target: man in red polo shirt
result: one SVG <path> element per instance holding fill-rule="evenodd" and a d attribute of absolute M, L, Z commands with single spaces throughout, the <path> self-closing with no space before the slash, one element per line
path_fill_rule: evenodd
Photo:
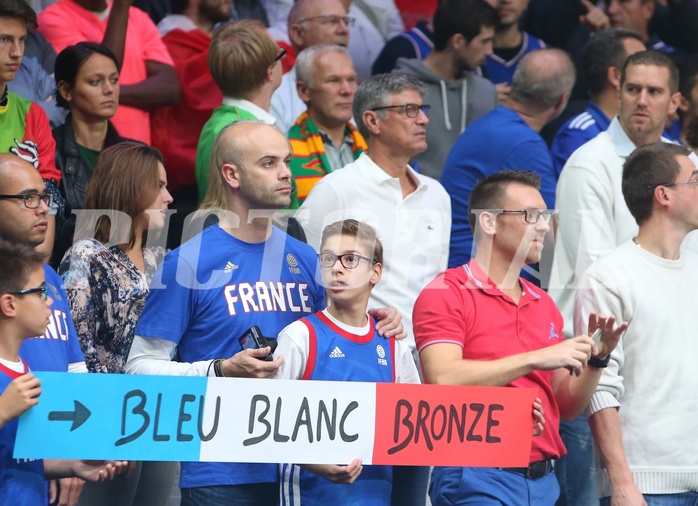
<path fill-rule="evenodd" d="M 550 462 L 567 453 L 558 433 L 559 418 L 572 419 L 585 409 L 610 354 L 628 324 L 615 325 L 615 317 L 591 314 L 589 318 L 589 333 L 601 329 L 598 345 L 587 334 L 564 340 L 562 335 L 563 319 L 553 301 L 545 292 L 519 276 L 522 266 L 540 261 L 545 233 L 549 231 L 553 211 L 549 211 L 539 191 L 540 176 L 532 172 L 506 170 L 486 176 L 476 184 L 469 198 L 469 216 L 478 252 L 468 264 L 445 271 L 422 291 L 414 307 L 414 333 L 427 382 L 437 384 L 504 386 L 536 388 L 542 403 L 546 420 L 545 431 L 533 441 L 529 466 L 525 468 L 435 468 L 432 477 L 431 499 L 433 506 L 471 504 L 511 504 L 554 505 L 560 491 Z"/>

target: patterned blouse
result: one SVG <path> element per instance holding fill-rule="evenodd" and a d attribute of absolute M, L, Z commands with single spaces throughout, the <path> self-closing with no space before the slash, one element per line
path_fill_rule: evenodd
<path fill-rule="evenodd" d="M 88 370 L 101 373 L 123 373 L 133 339 L 136 326 L 143 309 L 153 275 L 166 254 L 162 247 L 143 249 L 145 273 L 141 272 L 119 246 L 107 247 L 94 239 L 76 242 L 68 251 L 61 262 L 58 272 L 62 275 L 70 306 L 72 316 Z"/>

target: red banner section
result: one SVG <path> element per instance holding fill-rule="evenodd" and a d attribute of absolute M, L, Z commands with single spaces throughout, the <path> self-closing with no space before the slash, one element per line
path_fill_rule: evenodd
<path fill-rule="evenodd" d="M 371 463 L 379 465 L 425 465 L 483 467 L 523 467 L 528 465 L 532 439 L 532 408 L 536 393 L 534 389 L 495 387 L 481 387 L 379 384 L 376 393 L 376 424 L 373 459 Z"/>

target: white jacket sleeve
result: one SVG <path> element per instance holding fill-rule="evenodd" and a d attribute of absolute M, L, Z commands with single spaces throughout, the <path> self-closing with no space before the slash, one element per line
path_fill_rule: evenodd
<path fill-rule="evenodd" d="M 581 278 L 575 299 L 574 318 L 574 335 L 587 333 L 589 315 L 592 311 L 609 315 L 615 315 L 622 321 L 624 313 L 621 299 L 613 288 L 604 284 L 601 280 L 594 275 L 594 265 Z M 603 371 L 586 411 L 589 416 L 602 409 L 620 406 L 620 400 L 625 390 L 623 382 L 622 369 L 625 360 L 625 356 L 623 348 L 624 338 L 622 338 L 611 354 L 609 364 Z"/>
<path fill-rule="evenodd" d="M 171 361 L 175 348 L 175 344 L 168 340 L 156 338 L 148 338 L 137 335 L 134 338 L 125 368 L 125 373 L 130 374 L 182 376 L 215 376 L 212 364 L 213 360 L 208 360 L 191 363 L 186 363 Z"/>

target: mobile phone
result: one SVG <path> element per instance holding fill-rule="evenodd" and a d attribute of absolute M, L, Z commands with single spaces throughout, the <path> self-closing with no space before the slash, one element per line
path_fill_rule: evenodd
<path fill-rule="evenodd" d="M 599 328 L 589 337 L 591 337 L 595 344 L 599 344 L 601 340 L 601 336 L 602 332 L 600 328 Z"/>
<path fill-rule="evenodd" d="M 238 340 L 243 350 L 246 349 L 258 349 L 270 346 L 272 351 L 265 357 L 257 357 L 261 360 L 268 361 L 273 361 L 273 353 L 276 348 L 277 343 L 276 339 L 266 338 L 261 332 L 260 328 L 257 326 L 251 326 Z"/>

